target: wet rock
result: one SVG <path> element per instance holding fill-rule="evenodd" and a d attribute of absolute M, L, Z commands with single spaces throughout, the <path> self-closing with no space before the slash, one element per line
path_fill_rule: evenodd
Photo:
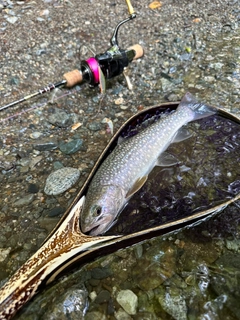
<path fill-rule="evenodd" d="M 64 167 L 53 172 L 49 175 L 46 181 L 44 192 L 48 195 L 58 195 L 64 192 L 73 186 L 78 180 L 80 176 L 80 172 L 77 168 Z"/>
<path fill-rule="evenodd" d="M 162 78 L 160 79 L 162 91 L 165 92 L 170 91 L 173 87 L 174 86 L 173 82 L 172 82 L 165 78 Z"/>
<path fill-rule="evenodd" d="M 132 320 L 133 318 L 125 311 L 121 308 L 119 310 L 114 313 L 114 318 L 115 316 L 116 320 Z"/>
<path fill-rule="evenodd" d="M 218 251 L 213 243 L 208 243 L 207 247 L 205 244 L 199 243 L 194 243 L 187 242 L 184 246 L 184 252 L 179 261 L 185 265 L 185 270 L 191 270 L 197 266 L 198 265 L 204 262 L 208 264 L 210 264 L 216 260 L 219 256 L 219 252 Z"/>
<path fill-rule="evenodd" d="M 53 164 L 54 169 L 57 170 L 64 167 L 64 165 L 59 161 L 55 161 Z"/>
<path fill-rule="evenodd" d="M 91 131 L 97 131 L 101 130 L 101 123 L 99 122 L 93 122 L 89 124 L 88 127 Z"/>
<path fill-rule="evenodd" d="M 117 301 L 126 312 L 130 315 L 135 315 L 136 313 L 137 308 L 138 304 L 138 299 L 136 295 L 130 290 L 126 289 L 128 290 L 121 290 L 117 295 L 116 299 Z"/>
<path fill-rule="evenodd" d="M 42 135 L 42 133 L 40 132 L 33 132 L 30 134 L 30 138 L 35 139 L 39 139 Z"/>
<path fill-rule="evenodd" d="M 53 112 L 49 115 L 48 119 L 48 123 L 49 122 L 55 126 L 62 127 L 67 127 L 73 124 L 73 121 L 71 115 L 70 115 L 66 112 L 57 108 L 53 108 Z"/>
<path fill-rule="evenodd" d="M 110 300 L 111 296 L 110 292 L 107 290 L 104 290 L 100 291 L 95 300 L 95 303 L 100 304 L 104 303 Z"/>
<path fill-rule="evenodd" d="M 98 286 L 100 282 L 100 280 L 96 279 L 90 279 L 89 282 L 90 285 L 94 287 L 94 286 Z"/>
<path fill-rule="evenodd" d="M 81 289 L 79 289 L 73 287 L 73 288 L 69 289 L 65 294 L 59 296 L 58 298 L 58 302 L 54 307 L 52 311 L 48 313 L 48 316 L 44 317 L 47 320 L 62 319 L 66 319 L 79 320 L 84 319 L 84 315 L 86 310 L 88 306 L 88 296 L 87 292 L 85 288 Z"/>
<path fill-rule="evenodd" d="M 87 149 L 87 147 L 85 145 L 83 140 L 81 139 L 75 139 L 69 142 L 63 142 L 59 144 L 59 149 L 60 147 L 61 152 L 68 155 L 73 154 L 78 151 L 80 150 L 82 151 L 86 151 Z"/>
<path fill-rule="evenodd" d="M 226 246 L 229 250 L 237 252 L 240 251 L 239 248 L 240 250 L 240 239 L 238 239 L 230 240 L 226 239 Z"/>
<path fill-rule="evenodd" d="M 37 143 L 33 145 L 34 149 L 41 151 L 45 151 L 52 150 L 56 149 L 58 146 L 58 145 L 57 141 L 47 141 L 41 140 L 43 141 L 38 141 Z"/>
<path fill-rule="evenodd" d="M 49 217 L 53 217 L 62 215 L 65 211 L 65 208 L 60 207 L 56 207 L 52 209 L 51 209 L 48 214 Z"/>
<path fill-rule="evenodd" d="M 36 184 L 32 184 L 32 183 L 28 185 L 28 192 L 30 193 L 34 193 L 32 194 L 37 193 L 38 193 L 39 189 L 39 186 Z"/>
<path fill-rule="evenodd" d="M 29 163 L 29 167 L 32 168 L 33 168 L 42 160 L 42 156 L 37 156 L 33 158 L 32 158 Z"/>
<path fill-rule="evenodd" d="M 9 248 L 0 248 L 0 262 L 4 261 L 8 256 L 11 250 L 10 246 Z"/>
<path fill-rule="evenodd" d="M 186 302 L 181 290 L 177 288 L 166 288 L 165 294 L 164 292 L 159 298 L 158 296 L 158 300 L 162 308 L 170 315 L 176 320 L 187 320 L 187 307 Z"/>
<path fill-rule="evenodd" d="M 111 270 L 107 268 L 94 268 L 93 270 L 92 268 L 91 274 L 92 278 L 99 280 L 109 277 L 111 274 Z"/>
<path fill-rule="evenodd" d="M 0 169 L 4 169 L 5 171 L 12 170 L 10 169 L 14 168 L 15 165 L 15 161 L 13 157 L 8 157 L 0 156 Z"/>
<path fill-rule="evenodd" d="M 21 207 L 27 205 L 28 205 L 32 202 L 34 198 L 34 194 L 30 194 L 28 195 L 27 195 L 23 197 L 15 202 L 14 203 L 13 205 L 16 207 Z"/>

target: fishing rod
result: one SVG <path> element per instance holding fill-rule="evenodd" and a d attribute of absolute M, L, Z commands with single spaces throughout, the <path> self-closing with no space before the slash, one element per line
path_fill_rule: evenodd
<path fill-rule="evenodd" d="M 0 107 L 0 111 L 9 108 L 26 101 L 32 98 L 54 90 L 55 88 L 62 87 L 70 88 L 76 85 L 84 82 L 89 84 L 92 87 L 100 86 L 101 93 L 105 93 L 106 87 L 106 79 L 109 79 L 124 73 L 124 69 L 128 66 L 130 62 L 143 56 L 143 49 L 138 43 L 126 49 L 120 49 L 118 42 L 118 33 L 120 26 L 127 22 L 136 18 L 136 14 L 131 4 L 130 0 L 125 0 L 128 7 L 129 17 L 119 22 L 115 28 L 110 41 L 111 47 L 109 48 L 103 53 L 98 54 L 86 60 L 81 61 L 81 65 L 79 70 L 77 69 L 71 71 L 64 74 L 61 81 L 51 84 L 39 90 L 20 99 Z"/>

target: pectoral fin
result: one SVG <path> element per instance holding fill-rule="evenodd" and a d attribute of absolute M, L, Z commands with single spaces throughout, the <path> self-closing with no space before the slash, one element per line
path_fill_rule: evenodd
<path fill-rule="evenodd" d="M 166 152 L 163 152 L 158 158 L 157 163 L 156 161 L 156 166 L 162 166 L 167 167 L 175 165 L 179 162 L 177 158 L 174 156 Z"/>
<path fill-rule="evenodd" d="M 143 186 L 146 181 L 148 177 L 149 176 L 144 176 L 138 179 L 137 180 L 132 187 L 128 192 L 126 196 L 127 199 L 131 197 L 134 194 Z"/>

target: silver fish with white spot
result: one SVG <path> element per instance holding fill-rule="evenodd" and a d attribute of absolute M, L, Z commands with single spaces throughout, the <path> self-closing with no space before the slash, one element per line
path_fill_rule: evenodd
<path fill-rule="evenodd" d="M 96 173 L 91 182 L 86 195 L 86 200 L 83 211 L 81 215 L 81 228 L 82 232 L 92 235 L 97 235 L 105 233 L 115 222 L 118 215 L 134 193 L 138 191 L 146 181 L 149 174 L 155 165 L 170 165 L 176 163 L 176 159 L 172 159 L 165 151 L 171 143 L 183 140 L 184 138 L 181 134 L 181 128 L 189 122 L 212 115 L 216 110 L 204 104 L 197 102 L 191 94 L 187 93 L 183 98 L 176 111 L 163 117 L 134 136 L 123 140 L 104 161 Z"/>

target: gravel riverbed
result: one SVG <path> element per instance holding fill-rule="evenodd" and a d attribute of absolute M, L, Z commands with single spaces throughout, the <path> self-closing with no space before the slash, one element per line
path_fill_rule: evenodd
<path fill-rule="evenodd" d="M 222 108 L 233 113 L 239 114 L 240 90 L 240 14 L 239 1 L 215 0 L 187 1 L 162 0 L 160 8 L 153 10 L 149 8 L 150 1 L 131 1 L 138 18 L 120 27 L 119 42 L 122 49 L 138 43 L 144 47 L 144 57 L 132 63 L 130 67 L 130 78 L 133 84 L 133 90 L 129 92 L 123 75 L 108 81 L 106 93 L 102 100 L 98 88 L 90 88 L 86 85 L 55 91 L 2 111 L 0 117 L 0 190 L 0 283 L 4 283 L 38 248 L 74 198 L 101 152 L 111 137 L 111 133 L 106 123 L 106 118 L 112 121 L 114 133 L 128 117 L 146 107 L 168 101 L 178 101 L 187 90 L 194 94 L 198 99 Z M 61 80 L 64 73 L 79 67 L 81 61 L 95 54 L 105 51 L 109 46 L 109 40 L 117 23 L 128 16 L 126 1 L 98 0 L 64 0 L 20 1 L 0 0 L 0 106 L 21 98 L 50 84 Z M 139 308 L 139 299 L 160 300 L 162 319 L 186 319 L 178 317 L 164 305 L 160 291 L 154 298 L 149 290 L 144 287 L 148 296 L 138 296 L 138 307 L 136 303 L 134 311 L 118 308 L 119 315 L 109 314 L 109 319 L 154 319 L 155 309 L 144 310 L 146 317 L 130 314 Z M 58 170 L 63 170 L 60 179 L 64 179 L 65 190 L 55 190 L 52 184 L 46 186 L 46 181 L 50 174 L 55 172 L 54 179 L 58 179 Z M 127 250 L 123 252 L 126 270 L 133 265 L 136 258 Z M 121 307 L 121 296 L 119 289 L 113 295 Z M 83 299 L 88 299 L 86 287 L 76 289 L 81 290 Z M 92 312 L 100 312 L 99 320 L 103 318 L 103 307 L 96 311 L 95 304 Z M 121 252 L 109 260 L 117 262 L 122 253 Z M 163 247 L 176 252 L 172 243 Z M 239 313 L 234 311 L 231 319 L 239 319 Z M 115 285 L 107 282 L 104 290 L 110 292 L 109 287 Z M 102 301 L 113 299 L 106 292 Z M 146 266 L 151 259 L 146 255 L 143 259 Z M 87 282 L 89 293 L 94 291 L 91 283 Z M 59 319 L 67 319 L 63 310 Z M 132 289 L 130 285 L 126 285 L 122 290 Z M 83 276 L 89 281 L 89 271 Z M 135 280 L 140 281 L 139 276 L 136 271 Z M 51 319 L 51 311 L 49 316 L 43 316 L 44 319 Z M 92 282 L 98 280 L 94 274 Z M 99 298 L 98 305 L 104 306 Z M 83 309 L 87 309 L 87 301 Z M 134 302 L 135 297 L 130 293 Z"/>

